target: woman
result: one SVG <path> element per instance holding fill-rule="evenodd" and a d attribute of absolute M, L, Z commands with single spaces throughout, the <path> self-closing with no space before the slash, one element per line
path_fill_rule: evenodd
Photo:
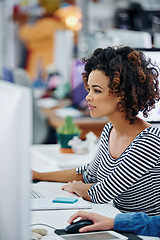
<path fill-rule="evenodd" d="M 146 60 L 144 54 L 129 47 L 109 47 L 105 49 L 98 48 L 90 57 L 83 60 L 85 63 L 85 71 L 83 74 L 83 79 L 88 92 L 87 99 L 91 117 L 97 118 L 105 116 L 109 119 L 109 123 L 105 125 L 101 135 L 99 148 L 97 154 L 91 163 L 86 166 L 79 167 L 79 168 L 56 172 L 44 173 L 33 172 L 33 179 L 40 180 L 51 181 L 68 182 L 68 184 L 63 186 L 62 189 L 82 197 L 87 200 L 97 203 L 106 203 L 112 200 L 115 206 L 123 212 L 132 211 L 143 211 L 150 215 L 156 215 L 160 213 L 160 130 L 141 119 L 137 116 L 139 111 L 143 112 L 143 116 L 147 116 L 149 111 L 154 107 L 155 102 L 160 99 L 160 95 L 158 85 L 158 71 L 150 62 Z"/>
<path fill-rule="evenodd" d="M 93 224 L 89 226 L 83 227 L 78 231 L 82 233 L 92 231 L 100 231 L 113 229 L 117 231 L 130 232 L 139 235 L 149 236 L 160 237 L 160 216 L 153 216 L 151 217 L 146 214 L 142 212 L 132 213 L 122 213 L 117 215 L 114 219 L 110 218 L 94 213 L 82 211 L 78 211 L 78 212 L 71 216 L 68 222 L 71 224 L 75 219 L 79 217 L 82 219 L 88 219 L 93 221 Z"/>

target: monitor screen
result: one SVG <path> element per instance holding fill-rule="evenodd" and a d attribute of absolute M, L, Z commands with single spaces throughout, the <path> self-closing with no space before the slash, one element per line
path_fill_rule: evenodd
<path fill-rule="evenodd" d="M 76 59 L 75 58 L 72 62 L 71 73 L 71 93 L 72 103 L 74 106 L 79 108 L 80 107 L 86 106 L 86 102 L 85 98 L 88 93 L 85 88 L 84 85 L 82 78 L 82 72 L 84 72 L 84 65 L 80 60 Z"/>
<path fill-rule="evenodd" d="M 145 120 L 151 123 L 160 123 L 160 100 L 159 102 L 155 104 L 155 108 L 153 109 L 149 112 L 149 116 L 146 118 L 144 118 L 142 113 L 139 113 L 139 117 L 140 117 Z M 147 59 L 150 58 L 152 61 L 152 63 L 156 63 L 156 64 L 160 69 L 160 49 L 145 49 L 147 50 L 142 49 L 143 51 L 144 52 Z M 160 86 L 160 75 L 159 77 L 159 88 Z M 141 50 L 141 49 L 137 49 L 140 50 Z"/>
<path fill-rule="evenodd" d="M 3 240 L 10 239 L 15 240 L 22 239 L 26 240 L 30 239 L 29 228 L 29 189 L 31 177 L 29 165 L 30 158 L 29 154 L 32 138 L 32 95 L 30 89 L 15 84 L 0 80 L 0 110 L 1 114 L 0 121 L 0 172 L 1 179 L 0 184 L 0 190 L 1 194 L 0 201 L 0 239 Z"/>

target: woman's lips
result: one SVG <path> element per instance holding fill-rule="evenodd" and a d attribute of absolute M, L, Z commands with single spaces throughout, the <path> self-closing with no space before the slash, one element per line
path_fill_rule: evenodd
<path fill-rule="evenodd" d="M 89 110 L 92 110 L 96 108 L 96 107 L 89 104 L 88 106 Z"/>

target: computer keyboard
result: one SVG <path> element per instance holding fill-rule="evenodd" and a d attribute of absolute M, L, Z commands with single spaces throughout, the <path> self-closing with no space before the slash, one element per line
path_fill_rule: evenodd
<path fill-rule="evenodd" d="M 36 189 L 32 187 L 34 186 L 31 186 L 30 191 L 30 198 L 44 198 L 43 194 L 42 194 Z"/>

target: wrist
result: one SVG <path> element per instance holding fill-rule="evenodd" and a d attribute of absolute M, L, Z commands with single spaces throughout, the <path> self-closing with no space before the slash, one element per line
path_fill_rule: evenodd
<path fill-rule="evenodd" d="M 114 227 L 114 219 L 112 218 L 110 218 L 110 222 L 109 229 L 113 229 Z"/>
<path fill-rule="evenodd" d="M 88 191 L 90 188 L 92 184 L 84 184 L 83 192 L 83 196 L 82 197 L 87 200 L 90 201 L 91 201 L 90 195 L 89 195 Z"/>
<path fill-rule="evenodd" d="M 42 173 L 40 172 L 36 172 L 34 175 L 34 180 L 41 181 L 42 179 Z"/>
<path fill-rule="evenodd" d="M 102 229 L 105 230 L 109 230 L 114 229 L 114 218 L 104 217 L 104 215 L 101 219 L 102 225 Z"/>

